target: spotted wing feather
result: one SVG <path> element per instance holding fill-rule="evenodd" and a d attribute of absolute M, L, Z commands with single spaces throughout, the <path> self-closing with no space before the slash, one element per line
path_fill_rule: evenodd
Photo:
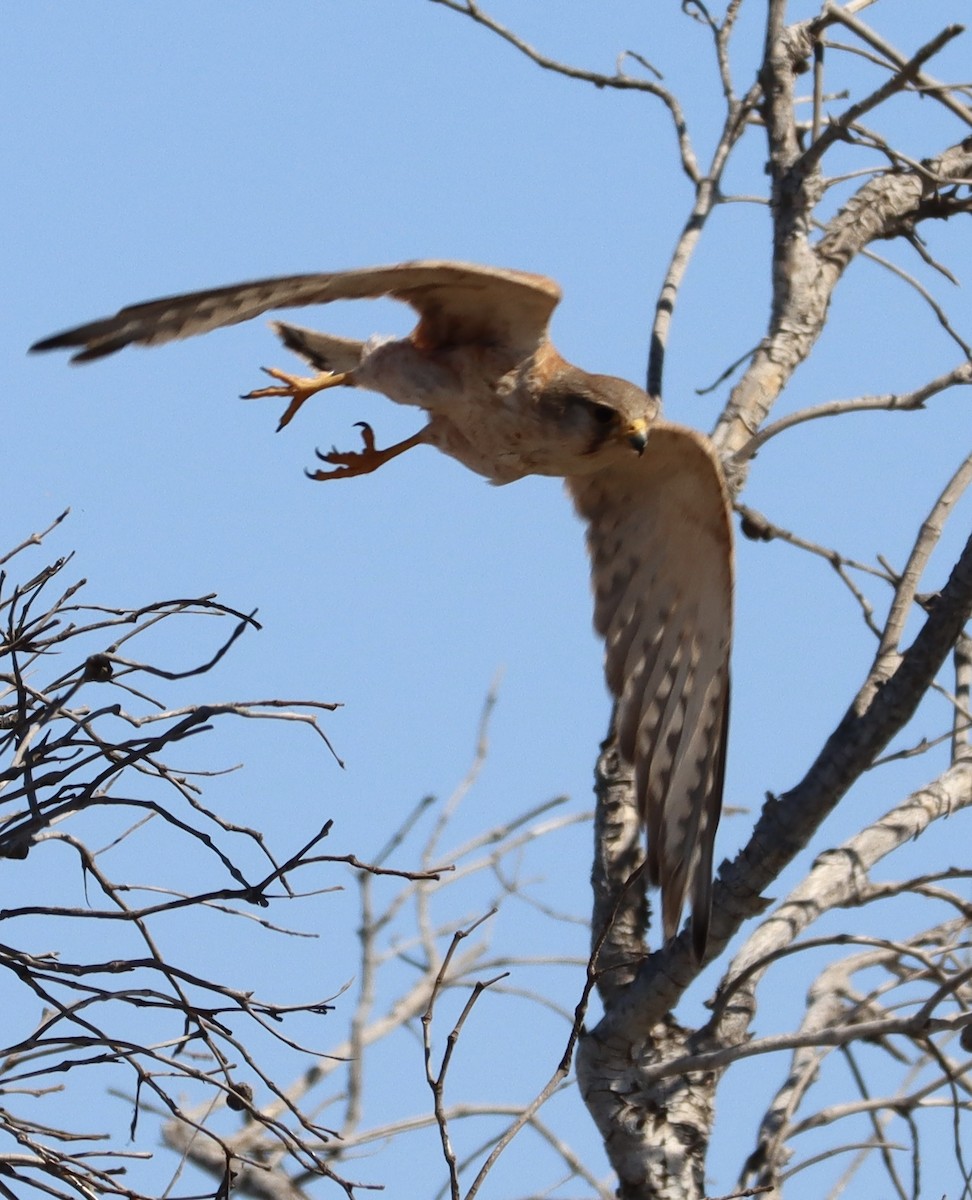
<path fill-rule="evenodd" d="M 122 308 L 117 314 L 60 333 L 36 343 L 31 350 L 78 349 L 71 361 L 82 362 L 108 355 L 130 344 L 155 345 L 246 321 L 270 310 L 329 303 L 333 301 L 390 297 L 409 303 L 421 316 L 415 337 L 430 347 L 475 342 L 506 345 L 516 355 L 529 354 L 545 339 L 548 320 L 561 295 L 558 285 L 542 275 L 445 261 L 419 261 L 388 266 L 340 272 L 279 277 L 167 297 Z"/>
<path fill-rule="evenodd" d="M 662 889 L 662 918 L 666 939 L 676 935 L 686 897 L 691 899 L 694 945 L 700 959 L 704 953 L 710 913 L 713 844 L 721 806 L 729 696 L 729 662 L 732 613 L 732 566 L 730 506 L 719 463 L 708 441 L 692 431 L 660 423 L 652 427 L 644 456 L 589 476 L 568 480 L 579 513 L 587 520 L 595 604 L 594 624 L 606 641 L 606 681 L 617 699 L 616 724 L 620 752 L 634 768 L 637 797 L 647 827 L 649 880 Z"/>

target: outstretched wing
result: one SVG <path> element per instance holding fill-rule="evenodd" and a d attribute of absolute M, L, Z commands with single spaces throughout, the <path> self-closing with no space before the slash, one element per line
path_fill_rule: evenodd
<path fill-rule="evenodd" d="M 513 351 L 531 352 L 544 339 L 549 318 L 561 295 L 559 287 L 546 276 L 446 261 L 418 261 L 389 266 L 332 273 L 286 276 L 168 297 L 122 308 L 117 314 L 49 337 L 31 347 L 32 352 L 81 347 L 71 360 L 80 363 L 110 354 L 130 344 L 154 345 L 246 321 L 270 310 L 355 299 L 390 297 L 409 303 L 421 316 L 415 339 L 430 348 L 470 342 L 506 345 Z"/>
<path fill-rule="evenodd" d="M 617 699 L 616 726 L 620 752 L 634 767 L 637 796 L 648 831 L 648 869 L 650 882 L 661 887 L 664 934 L 669 939 L 677 932 L 686 895 L 691 895 L 694 946 L 700 960 L 704 954 L 709 922 L 714 838 L 721 807 L 729 697 L 729 664 L 732 611 L 732 543 L 729 499 L 718 460 L 706 438 L 687 429 L 659 423 L 651 428 L 642 458 L 568 481 L 579 513 L 587 520 L 595 601 L 594 625 L 606 642 L 606 681 Z"/>

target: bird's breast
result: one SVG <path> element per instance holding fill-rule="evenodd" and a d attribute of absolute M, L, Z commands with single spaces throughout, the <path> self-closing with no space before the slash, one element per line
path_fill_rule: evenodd
<path fill-rule="evenodd" d="M 557 428 L 547 421 L 531 393 L 502 379 L 492 386 L 480 381 L 468 383 L 451 403 L 431 413 L 428 441 L 467 467 L 498 485 L 510 483 L 529 475 L 565 476 L 577 468 L 573 458 L 569 455 Z"/>
<path fill-rule="evenodd" d="M 467 346 L 430 352 L 405 340 L 373 339 L 366 344 L 354 376 L 356 385 L 382 394 L 397 403 L 422 408 L 430 415 L 426 441 L 498 485 L 508 483 L 530 474 L 562 475 L 570 473 L 571 465 L 565 462 L 562 442 L 537 405 L 529 385 L 529 375 L 520 368 L 510 369 L 509 357 L 484 346 Z"/>

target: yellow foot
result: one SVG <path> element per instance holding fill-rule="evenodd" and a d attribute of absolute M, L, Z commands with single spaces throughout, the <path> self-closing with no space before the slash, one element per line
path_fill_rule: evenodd
<path fill-rule="evenodd" d="M 254 390 L 242 396 L 241 399 L 254 399 L 270 397 L 290 397 L 290 402 L 277 427 L 278 432 L 288 424 L 306 400 L 321 390 L 341 385 L 349 381 L 349 373 L 322 372 L 313 377 L 303 377 L 290 374 L 276 368 L 264 368 L 262 370 L 271 377 L 280 381 L 283 386 L 273 386 Z"/>
<path fill-rule="evenodd" d="M 318 458 L 325 463 L 331 464 L 336 468 L 330 471 L 318 470 L 314 472 L 306 471 L 307 476 L 314 480 L 322 480 L 351 477 L 373 472 L 386 462 L 425 440 L 423 430 L 400 443 L 383 450 L 376 449 L 373 430 L 367 422 L 357 422 L 355 426 L 362 430 L 363 450 L 356 452 L 340 452 L 334 448 L 327 454 L 316 452 Z"/>

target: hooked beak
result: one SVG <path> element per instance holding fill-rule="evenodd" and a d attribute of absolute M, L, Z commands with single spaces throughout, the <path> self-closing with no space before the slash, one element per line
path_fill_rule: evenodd
<path fill-rule="evenodd" d="M 639 456 L 643 454 L 646 447 L 648 435 L 648 424 L 646 420 L 640 418 L 633 421 L 628 425 L 624 435 L 629 445 L 636 450 Z"/>

